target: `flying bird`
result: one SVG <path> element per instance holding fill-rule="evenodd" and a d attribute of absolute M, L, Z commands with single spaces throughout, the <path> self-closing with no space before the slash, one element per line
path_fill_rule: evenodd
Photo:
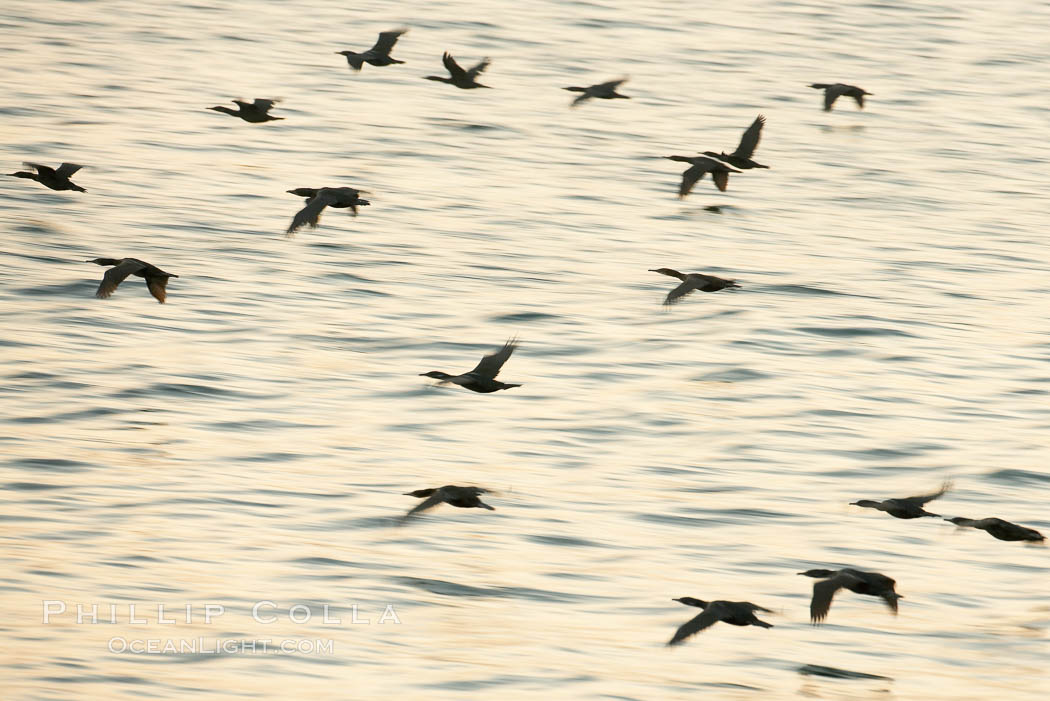
<path fill-rule="evenodd" d="M 940 497 L 952 488 L 951 480 L 946 480 L 942 485 L 939 491 L 930 494 L 903 498 L 892 498 L 877 502 L 872 500 L 863 499 L 849 504 L 869 508 L 873 508 L 887 513 L 894 517 L 901 519 L 910 519 L 922 517 L 939 517 L 939 515 L 925 511 L 923 507 L 927 503 Z"/>
<path fill-rule="evenodd" d="M 813 569 L 797 574 L 822 579 L 813 585 L 813 594 L 810 610 L 812 623 L 817 624 L 826 618 L 834 595 L 840 589 L 844 588 L 859 594 L 882 598 L 896 616 L 898 609 L 898 599 L 904 597 L 895 592 L 895 580 L 880 573 L 867 572 L 847 568 L 836 571 L 821 569 Z"/>
<path fill-rule="evenodd" d="M 462 89 L 487 88 L 491 87 L 477 83 L 476 78 L 487 69 L 492 61 L 487 57 L 469 70 L 465 70 L 458 64 L 450 53 L 444 52 L 442 60 L 451 77 L 435 76 L 425 76 L 425 79 L 451 84 Z"/>
<path fill-rule="evenodd" d="M 762 129 L 765 123 L 764 115 L 759 115 L 743 134 L 737 148 L 732 154 L 718 153 L 711 151 L 705 151 L 704 155 L 718 159 L 730 165 L 740 169 L 767 168 L 770 166 L 762 165 L 751 159 L 759 143 Z"/>
<path fill-rule="evenodd" d="M 970 527 L 983 530 L 999 540 L 1008 541 L 1021 541 L 1040 542 L 1045 540 L 1045 536 L 1035 530 L 994 517 L 976 520 L 961 517 L 945 518 L 960 527 Z"/>
<path fill-rule="evenodd" d="M 81 192 L 86 192 L 86 190 L 72 182 L 69 178 L 84 166 L 71 163 L 62 163 L 57 170 L 48 166 L 27 162 L 23 162 L 24 166 L 35 169 L 35 172 L 20 171 L 8 174 L 9 176 L 34 180 L 53 190 L 59 191 L 70 190 Z"/>
<path fill-rule="evenodd" d="M 353 217 L 357 215 L 358 207 L 370 205 L 370 201 L 359 198 L 360 191 L 350 187 L 341 187 L 337 188 L 297 188 L 286 192 L 308 199 L 303 209 L 296 213 L 286 233 L 290 236 L 298 229 L 307 224 L 312 228 L 316 228 L 319 223 L 320 216 L 325 207 L 342 208 L 350 208 Z"/>
<path fill-rule="evenodd" d="M 166 298 L 166 286 L 169 278 L 179 276 L 164 271 L 151 264 L 141 260 L 133 258 L 116 259 L 112 258 L 98 258 L 85 261 L 102 266 L 113 266 L 105 274 L 96 292 L 96 297 L 103 299 L 110 297 L 115 291 L 121 282 L 130 275 L 134 275 L 144 278 L 149 292 L 160 303 L 164 303 Z"/>
<path fill-rule="evenodd" d="M 579 104 L 591 98 L 604 99 L 630 99 L 630 97 L 616 92 L 616 89 L 628 79 L 626 77 L 587 87 L 566 87 L 565 90 L 575 92 L 579 92 L 583 94 L 575 98 L 572 102 L 570 106 L 575 107 Z"/>
<path fill-rule="evenodd" d="M 670 291 L 664 301 L 664 305 L 672 305 L 696 289 L 705 292 L 713 292 L 728 288 L 737 288 L 741 286 L 734 280 L 726 279 L 715 276 L 698 273 L 685 274 L 669 268 L 662 268 L 658 269 L 649 269 L 650 272 L 655 272 L 682 280 L 682 284 Z"/>
<path fill-rule="evenodd" d="M 860 109 L 864 109 L 864 95 L 873 95 L 858 87 L 841 83 L 829 84 L 817 83 L 808 85 L 813 89 L 824 89 L 824 111 L 831 111 L 833 105 L 838 98 L 844 95 L 853 98 L 857 103 Z"/>
<path fill-rule="evenodd" d="M 452 485 L 448 485 L 437 488 L 421 489 L 406 493 L 405 495 L 426 499 L 402 516 L 402 523 L 415 515 L 445 502 L 457 508 L 483 508 L 489 510 L 495 510 L 495 508 L 481 501 L 478 495 L 488 493 L 486 489 L 474 486 L 463 487 Z"/>
<path fill-rule="evenodd" d="M 749 602 L 713 601 L 709 602 L 689 597 L 671 599 L 686 605 L 700 607 L 704 611 L 678 628 L 678 629 L 667 645 L 676 645 L 693 635 L 720 621 L 737 626 L 754 625 L 769 629 L 773 625 L 760 620 L 755 615 L 755 611 L 774 613 L 770 610 Z"/>
<path fill-rule="evenodd" d="M 440 380 L 442 383 L 452 383 L 478 393 L 488 393 L 522 386 L 518 384 L 506 384 L 495 379 L 502 367 L 517 347 L 517 340 L 512 338 L 506 342 L 501 349 L 489 355 L 485 355 L 473 370 L 459 375 L 453 376 L 441 371 L 429 371 L 420 375 Z"/>
<path fill-rule="evenodd" d="M 683 172 L 681 184 L 679 190 L 679 198 L 684 198 L 691 191 L 693 187 L 709 171 L 717 188 L 723 192 L 727 189 L 729 173 L 740 173 L 741 171 L 732 168 L 722 161 L 706 156 L 686 156 L 672 155 L 665 158 L 675 161 L 688 163 L 692 166 Z"/>
<path fill-rule="evenodd" d="M 238 106 L 238 110 L 234 110 L 225 106 L 210 107 L 206 109 L 223 113 L 240 118 L 251 123 L 260 123 L 268 121 L 281 120 L 286 118 L 273 116 L 268 113 L 280 99 L 267 99 L 257 98 L 251 103 L 236 99 L 231 101 Z"/>
<path fill-rule="evenodd" d="M 336 53 L 345 56 L 350 67 L 356 71 L 360 71 L 364 63 L 379 67 L 406 63 L 390 57 L 390 52 L 398 40 L 400 36 L 407 32 L 408 28 L 401 28 L 396 30 L 381 32 L 375 45 L 366 51 L 361 53 L 350 51 L 341 51 Z"/>

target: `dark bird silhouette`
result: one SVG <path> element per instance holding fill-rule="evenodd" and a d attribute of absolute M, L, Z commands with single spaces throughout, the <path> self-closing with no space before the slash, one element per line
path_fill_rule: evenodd
<path fill-rule="evenodd" d="M 711 173 L 713 181 L 718 189 L 723 192 L 727 189 L 729 173 L 740 173 L 741 171 L 732 168 L 721 161 L 707 156 L 697 156 L 693 157 L 675 155 L 664 157 L 674 161 L 689 163 L 692 166 L 683 172 L 679 193 L 679 198 L 683 198 L 691 191 L 693 187 L 707 172 Z"/>
<path fill-rule="evenodd" d="M 320 216 L 325 207 L 342 208 L 350 208 L 353 217 L 357 215 L 358 207 L 370 205 L 370 202 L 359 197 L 360 191 L 349 187 L 337 188 L 297 188 L 286 192 L 308 199 L 303 209 L 296 213 L 286 233 L 290 236 L 297 230 L 308 223 L 311 228 L 316 228 L 319 223 Z"/>
<path fill-rule="evenodd" d="M 437 379 L 444 383 L 452 383 L 478 393 L 488 393 L 522 386 L 518 384 L 506 384 L 495 379 L 502 367 L 517 347 L 517 340 L 512 338 L 499 350 L 489 355 L 485 355 L 474 369 L 466 373 L 454 376 L 441 371 L 429 371 L 420 375 Z"/>
<path fill-rule="evenodd" d="M 844 588 L 859 594 L 881 597 L 896 616 L 898 609 L 898 599 L 904 597 L 894 592 L 895 580 L 879 573 L 867 572 L 846 568 L 836 571 L 821 569 L 812 569 L 798 574 L 824 580 L 814 584 L 810 610 L 812 623 L 817 624 L 826 618 L 834 595 L 839 589 Z"/>
<path fill-rule="evenodd" d="M 872 500 L 859 500 L 849 504 L 879 510 L 901 519 L 910 519 L 922 517 L 939 517 L 939 515 L 925 511 L 923 507 L 927 503 L 940 497 L 952 488 L 952 481 L 945 481 L 939 491 L 931 494 L 901 498 L 892 498 L 877 502 Z"/>
<path fill-rule="evenodd" d="M 669 268 L 662 268 L 658 269 L 649 269 L 650 272 L 655 272 L 682 280 L 682 283 L 670 292 L 665 299 L 664 304 L 671 305 L 677 302 L 683 297 L 695 290 L 706 292 L 713 292 L 728 288 L 739 288 L 740 286 L 735 280 L 725 279 L 715 276 L 698 273 L 685 274 Z"/>
<path fill-rule="evenodd" d="M 843 95 L 854 98 L 860 108 L 864 109 L 864 95 L 873 95 L 858 87 L 841 83 L 829 84 L 818 83 L 809 85 L 811 88 L 824 90 L 824 111 L 831 111 L 833 105 L 838 98 Z"/>
<path fill-rule="evenodd" d="M 205 108 L 211 110 L 231 115 L 252 123 L 259 123 L 285 119 L 281 117 L 276 117 L 269 114 L 270 109 L 281 100 L 275 99 L 267 99 L 257 98 L 251 103 L 240 100 L 231 100 L 234 104 L 238 105 L 238 111 L 224 106 L 218 106 Z"/>
<path fill-rule="evenodd" d="M 693 635 L 720 621 L 737 626 L 754 625 L 770 629 L 773 625 L 760 620 L 755 615 L 755 611 L 774 613 L 770 610 L 749 602 L 713 601 L 709 602 L 689 597 L 671 599 L 687 605 L 702 608 L 702 613 L 680 626 L 667 645 L 676 645 Z"/>
<path fill-rule="evenodd" d="M 122 281 L 130 275 L 135 275 L 145 279 L 150 294 L 160 303 L 164 303 L 166 298 L 166 286 L 169 278 L 180 276 L 168 273 L 147 262 L 133 258 L 116 259 L 112 258 L 97 258 L 86 261 L 102 266 L 113 266 L 105 274 L 96 292 L 96 297 L 103 299 L 110 297 Z"/>
<path fill-rule="evenodd" d="M 345 56 L 350 67 L 356 71 L 360 71 L 364 63 L 376 66 L 385 66 L 406 63 L 390 57 L 390 52 L 398 40 L 400 36 L 407 32 L 407 27 L 396 30 L 381 32 L 375 45 L 366 51 L 361 53 L 350 51 L 341 51 L 336 53 Z"/>
<path fill-rule="evenodd" d="M 27 162 L 23 162 L 24 166 L 35 169 L 37 172 L 20 171 L 8 174 L 9 176 L 34 180 L 53 190 L 59 191 L 70 190 L 86 193 L 85 189 L 73 183 L 69 178 L 84 166 L 71 163 L 62 163 L 57 170 L 48 166 Z"/>
<path fill-rule="evenodd" d="M 442 60 L 451 77 L 435 76 L 425 76 L 425 79 L 451 84 L 462 89 L 487 88 L 491 87 L 477 83 L 476 78 L 487 69 L 492 61 L 487 57 L 469 70 L 465 70 L 458 64 L 450 53 L 444 52 Z"/>
<path fill-rule="evenodd" d="M 707 150 L 704 155 L 718 159 L 730 165 L 740 169 L 767 168 L 770 166 L 762 165 L 751 159 L 758 145 L 765 120 L 764 115 L 759 115 L 744 133 L 737 148 L 732 154 L 718 153 Z"/>
<path fill-rule="evenodd" d="M 604 99 L 630 99 L 630 97 L 616 92 L 616 89 L 628 79 L 626 77 L 587 87 L 568 87 L 563 89 L 568 91 L 584 93 L 573 100 L 570 106 L 575 107 L 579 104 L 591 98 Z"/>
<path fill-rule="evenodd" d="M 994 517 L 975 520 L 962 517 L 944 519 L 962 527 L 970 527 L 983 530 L 999 540 L 1008 541 L 1024 541 L 1039 542 L 1045 540 L 1045 536 L 1035 530 Z"/>
<path fill-rule="evenodd" d="M 409 511 L 402 517 L 402 521 L 442 503 L 446 503 L 459 508 L 483 508 L 489 510 L 495 510 L 495 508 L 481 501 L 478 495 L 488 493 L 488 490 L 474 486 L 463 487 L 451 485 L 447 485 L 438 488 L 422 489 L 406 493 L 405 495 L 421 498 L 425 498 L 425 500 Z"/>

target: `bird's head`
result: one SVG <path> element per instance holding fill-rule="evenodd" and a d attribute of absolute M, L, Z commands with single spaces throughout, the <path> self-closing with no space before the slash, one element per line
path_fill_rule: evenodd
<path fill-rule="evenodd" d="M 668 276 L 677 277 L 680 273 L 672 269 L 666 268 L 660 268 L 658 269 L 649 269 L 648 272 L 656 272 Z"/>
<path fill-rule="evenodd" d="M 450 377 L 447 373 L 440 371 L 431 371 L 424 373 L 420 373 L 420 376 L 424 376 L 429 377 L 436 379 L 444 379 Z"/>
<path fill-rule="evenodd" d="M 821 578 L 829 577 L 835 573 L 831 570 L 821 569 L 811 569 L 806 571 L 797 573 L 798 575 L 805 576 Z"/>
<path fill-rule="evenodd" d="M 686 605 L 693 606 L 701 608 L 705 608 L 709 602 L 708 602 L 691 597 L 682 597 L 680 598 L 673 598 L 672 600 L 682 603 Z"/>
<path fill-rule="evenodd" d="M 946 518 L 943 520 L 951 522 L 957 525 L 962 525 L 966 522 L 971 520 L 963 517 L 953 517 L 951 518 Z"/>
<path fill-rule="evenodd" d="M 343 56 L 351 55 L 355 54 L 355 52 L 344 50 L 345 51 L 333 52 L 339 55 L 345 55 Z"/>
<path fill-rule="evenodd" d="M 866 499 L 862 499 L 854 502 L 851 502 L 850 505 L 855 505 L 863 507 L 873 508 L 877 507 L 881 503 L 875 501 Z"/>

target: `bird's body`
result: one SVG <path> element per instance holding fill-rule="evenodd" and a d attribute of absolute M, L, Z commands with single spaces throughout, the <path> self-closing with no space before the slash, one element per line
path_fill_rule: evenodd
<path fill-rule="evenodd" d="M 939 491 L 930 494 L 903 498 L 892 498 L 877 502 L 872 500 L 859 500 L 849 504 L 869 508 L 873 508 L 887 513 L 899 519 L 910 519 L 922 517 L 939 517 L 939 515 L 925 511 L 924 505 L 930 501 L 937 499 L 951 489 L 952 485 L 950 481 L 945 481 Z"/>
<path fill-rule="evenodd" d="M 616 89 L 625 82 L 628 78 L 623 78 L 585 87 L 568 87 L 563 89 L 570 91 L 584 93 L 572 100 L 571 107 L 575 107 L 579 104 L 591 98 L 604 99 L 630 99 L 630 97 L 616 92 Z"/>
<path fill-rule="evenodd" d="M 169 278 L 179 276 L 164 271 L 151 264 L 141 260 L 133 258 L 116 259 L 112 258 L 97 258 L 86 261 L 102 266 L 113 266 L 106 273 L 96 292 L 96 297 L 103 299 L 110 297 L 122 281 L 130 275 L 135 275 L 145 279 L 150 294 L 160 303 L 164 303 L 166 298 L 166 285 Z"/>
<path fill-rule="evenodd" d="M 438 76 L 425 76 L 425 79 L 450 84 L 462 89 L 489 88 L 490 86 L 482 85 L 476 81 L 477 77 L 488 68 L 491 62 L 487 57 L 468 70 L 464 70 L 455 60 L 450 53 L 445 52 L 442 59 L 444 65 L 449 72 L 450 77 Z"/>
<path fill-rule="evenodd" d="M 844 95 L 853 98 L 857 103 L 860 109 L 864 109 L 864 95 L 873 95 L 858 87 L 841 83 L 829 84 L 818 83 L 809 85 L 811 88 L 824 90 L 824 111 L 831 111 L 833 105 L 838 98 Z"/>
<path fill-rule="evenodd" d="M 895 615 L 898 609 L 898 599 L 904 598 L 895 592 L 895 580 L 879 573 L 861 571 L 849 568 L 836 571 L 821 569 L 813 569 L 798 574 L 824 580 L 814 584 L 810 610 L 812 623 L 817 624 L 826 618 L 834 595 L 839 589 L 844 588 L 859 594 L 881 597 Z"/>
<path fill-rule="evenodd" d="M 770 168 L 751 159 L 758 145 L 766 118 L 760 114 L 743 134 L 737 148 L 732 154 L 718 153 L 710 151 L 704 152 L 704 155 L 717 159 L 734 167 L 741 169 L 764 168 Z"/>
<path fill-rule="evenodd" d="M 407 32 L 407 27 L 396 30 L 381 32 L 375 45 L 366 51 L 361 53 L 350 51 L 341 51 L 336 53 L 345 56 L 350 67 L 356 71 L 360 71 L 365 62 L 378 67 L 406 63 L 391 57 L 390 53 L 400 36 Z"/>
<path fill-rule="evenodd" d="M 1040 542 L 1045 540 L 1045 536 L 1035 530 L 997 518 L 971 519 L 960 517 L 944 519 L 962 527 L 970 527 L 983 530 L 999 540 L 1008 541 L 1021 541 Z"/>
<path fill-rule="evenodd" d="M 772 625 L 760 620 L 755 616 L 755 611 L 760 611 L 772 613 L 769 609 L 747 602 L 713 601 L 709 602 L 689 597 L 671 599 L 690 606 L 702 608 L 703 612 L 678 628 L 668 645 L 676 645 L 693 635 L 720 621 L 737 626 L 744 626 L 753 625 L 771 629 Z"/>
<path fill-rule="evenodd" d="M 441 371 L 430 371 L 420 375 L 437 379 L 444 383 L 452 383 L 478 393 L 488 393 L 522 386 L 518 384 L 507 384 L 494 379 L 517 346 L 516 340 L 512 339 L 507 341 L 501 349 L 489 355 L 484 356 L 475 368 L 469 372 L 454 376 Z"/>
<path fill-rule="evenodd" d="M 685 274 L 669 268 L 661 268 L 648 270 L 679 279 L 683 282 L 668 294 L 664 301 L 664 305 L 671 305 L 677 302 L 683 297 L 695 290 L 699 290 L 703 292 L 713 292 L 728 288 L 737 288 L 741 286 L 734 280 L 726 279 L 715 276 L 698 273 L 691 273 Z"/>
<path fill-rule="evenodd" d="M 35 169 L 35 172 L 20 171 L 8 174 L 9 176 L 34 180 L 53 190 L 60 191 L 71 190 L 79 192 L 87 192 L 85 189 L 73 183 L 70 179 L 82 166 L 71 163 L 63 163 L 56 169 L 44 165 L 27 162 L 23 162 L 24 166 Z"/>
<path fill-rule="evenodd" d="M 325 207 L 342 208 L 350 208 L 353 217 L 357 215 L 358 207 L 370 205 L 370 202 L 359 197 L 360 191 L 350 187 L 340 187 L 336 188 L 297 188 L 286 192 L 308 199 L 305 206 L 294 217 L 286 233 L 291 236 L 298 229 L 307 224 L 312 228 L 318 227 L 320 217 Z"/>
<path fill-rule="evenodd" d="M 665 157 L 670 160 L 692 164 L 690 168 L 683 172 L 678 198 L 684 198 L 691 191 L 693 187 L 709 171 L 716 186 L 720 191 L 727 191 L 729 173 L 741 173 L 720 160 L 705 155 L 692 157 L 688 156 L 673 155 Z"/>
<path fill-rule="evenodd" d="M 240 100 L 232 100 L 238 107 L 237 111 L 225 106 L 210 107 L 206 109 L 223 113 L 240 118 L 251 123 L 259 123 L 285 119 L 281 117 L 276 117 L 269 114 L 270 109 L 281 100 L 257 98 L 251 103 Z"/>
<path fill-rule="evenodd" d="M 488 493 L 488 490 L 473 486 L 464 487 L 452 485 L 448 485 L 437 488 L 421 489 L 404 494 L 418 498 L 425 498 L 425 500 L 409 511 L 401 519 L 405 520 L 421 512 L 443 503 L 447 503 L 457 508 L 483 508 L 489 510 L 495 510 L 493 507 L 481 501 L 478 495 Z"/>

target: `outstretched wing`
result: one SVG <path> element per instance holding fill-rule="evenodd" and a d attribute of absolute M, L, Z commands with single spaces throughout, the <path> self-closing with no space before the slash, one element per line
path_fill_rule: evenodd
<path fill-rule="evenodd" d="M 678 644 L 689 637 L 723 619 L 727 612 L 718 602 L 712 602 L 706 607 L 704 611 L 678 628 L 672 639 L 666 644 L 671 645 Z"/>
<path fill-rule="evenodd" d="M 54 175 L 56 171 L 49 166 L 28 162 L 23 162 L 23 165 L 27 167 L 36 169 L 40 175 Z"/>
<path fill-rule="evenodd" d="M 69 178 L 84 166 L 72 163 L 62 163 L 55 173 L 60 176 Z"/>
<path fill-rule="evenodd" d="M 309 224 L 311 228 L 317 228 L 322 211 L 333 201 L 333 195 L 322 188 L 315 196 L 309 199 L 303 209 L 296 213 L 291 224 L 287 230 L 286 234 L 290 236 L 303 226 Z"/>
<path fill-rule="evenodd" d="M 716 186 L 720 191 L 725 192 L 728 185 L 729 171 L 723 170 L 718 170 L 716 171 L 712 171 L 712 178 Z"/>
<path fill-rule="evenodd" d="M 845 86 L 839 84 L 835 84 L 827 87 L 825 90 L 824 111 L 831 111 L 832 106 L 839 96 L 841 96 L 846 90 Z"/>
<path fill-rule="evenodd" d="M 698 279 L 692 276 L 688 276 L 685 281 L 670 292 L 665 299 L 664 305 L 670 306 L 676 303 L 683 297 L 695 290 L 698 286 Z"/>
<path fill-rule="evenodd" d="M 864 93 L 857 92 L 852 95 L 855 100 L 860 108 L 863 109 L 864 107 Z"/>
<path fill-rule="evenodd" d="M 164 303 L 166 299 L 166 285 L 168 281 L 168 276 L 147 276 L 146 283 L 150 294 L 160 303 Z"/>
<path fill-rule="evenodd" d="M 274 104 L 280 101 L 279 99 L 266 99 L 258 98 L 254 100 L 253 105 L 256 109 L 262 112 L 268 112 L 272 108 Z"/>
<path fill-rule="evenodd" d="M 469 373 L 489 379 L 494 379 L 499 373 L 502 367 L 514 351 L 517 346 L 517 340 L 514 337 L 506 342 L 502 348 L 494 353 L 484 356 L 475 368 Z"/>
<path fill-rule="evenodd" d="M 401 35 L 408 31 L 406 27 L 401 29 L 383 32 L 380 33 L 377 41 L 370 51 L 376 54 L 383 55 L 388 55 Z"/>
<path fill-rule="evenodd" d="M 107 270 L 96 292 L 96 297 L 103 299 L 110 297 L 124 279 L 130 275 L 147 267 L 144 262 L 133 259 L 126 259 L 117 265 Z"/>
<path fill-rule="evenodd" d="M 760 140 L 761 132 L 765 122 L 765 117 L 760 114 L 744 133 L 737 148 L 732 155 L 737 157 L 750 159 L 753 154 Z"/>
<path fill-rule="evenodd" d="M 694 186 L 704 175 L 707 172 L 705 167 L 701 165 L 693 165 L 683 173 L 679 191 L 679 198 L 683 198 L 690 193 Z"/>
<path fill-rule="evenodd" d="M 474 80 L 487 69 L 491 62 L 490 58 L 486 57 L 485 58 L 466 72 L 467 77 L 472 80 Z"/>
<path fill-rule="evenodd" d="M 952 488 L 953 484 L 951 480 L 946 480 L 942 485 L 939 491 L 930 494 L 908 497 L 901 501 L 908 501 L 921 506 L 944 495 L 948 491 Z"/>
<path fill-rule="evenodd" d="M 813 597 L 811 603 L 811 619 L 814 623 L 818 623 L 827 617 L 834 594 L 843 586 L 860 582 L 859 578 L 844 572 L 840 572 L 832 577 L 815 583 L 813 589 Z"/>
<path fill-rule="evenodd" d="M 467 76 L 466 71 L 458 64 L 450 53 L 446 52 L 443 55 L 443 64 L 449 72 L 453 80 L 464 80 Z"/>
<path fill-rule="evenodd" d="M 417 505 L 402 517 L 403 520 L 421 512 L 429 509 L 441 503 L 445 500 L 444 492 L 440 489 L 438 489 L 429 497 Z"/>

